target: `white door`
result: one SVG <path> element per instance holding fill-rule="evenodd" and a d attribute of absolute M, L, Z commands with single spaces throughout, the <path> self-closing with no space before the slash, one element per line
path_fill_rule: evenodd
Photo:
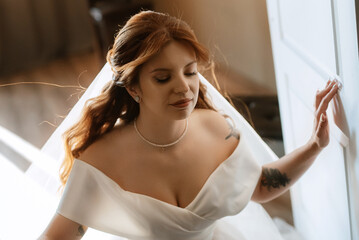
<path fill-rule="evenodd" d="M 342 89 L 328 110 L 331 138 L 329 146 L 322 152 L 313 165 L 293 187 L 291 191 L 294 221 L 295 226 L 305 239 L 312 240 L 342 240 L 359 239 L 359 110 L 359 70 L 357 37 L 355 17 L 355 0 L 267 0 L 268 16 L 270 26 L 276 77 L 285 149 L 287 153 L 304 144 L 309 138 L 312 132 L 314 112 L 314 98 L 317 89 L 322 89 L 329 78 L 338 78 L 342 84 Z"/>

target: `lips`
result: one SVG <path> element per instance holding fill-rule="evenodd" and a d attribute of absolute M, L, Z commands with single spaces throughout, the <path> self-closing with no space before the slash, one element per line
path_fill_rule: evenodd
<path fill-rule="evenodd" d="M 182 99 L 172 104 L 169 105 L 171 105 L 178 108 L 183 108 L 188 106 L 192 100 L 193 99 L 185 98 L 187 99 Z"/>

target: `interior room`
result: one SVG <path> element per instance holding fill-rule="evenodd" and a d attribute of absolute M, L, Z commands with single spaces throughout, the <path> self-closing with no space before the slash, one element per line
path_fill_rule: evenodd
<path fill-rule="evenodd" d="M 41 156 L 41 149 L 101 70 L 106 63 L 106 55 L 113 43 L 115 35 L 130 17 L 142 10 L 152 10 L 173 15 L 187 22 L 193 29 L 199 41 L 209 49 L 215 64 L 215 74 L 222 90 L 228 95 L 236 109 L 254 129 L 261 138 L 279 158 L 294 148 L 284 143 L 282 118 L 278 98 L 278 86 L 276 82 L 276 73 L 272 45 L 269 10 L 265 0 L 256 1 L 234 0 L 218 1 L 206 0 L 126 0 L 30 1 L 26 0 L 14 1 L 0 0 L 0 170 L 1 188 L 13 194 L 0 201 L 0 211 L 9 213 L 10 209 L 16 209 L 14 221 L 0 215 L 0 239 L 20 239 L 10 237 L 21 224 L 26 234 L 33 234 L 31 239 L 40 235 L 53 215 L 59 200 L 53 190 L 48 190 L 51 183 L 41 178 L 29 180 L 27 173 L 33 163 L 37 162 L 56 171 L 59 165 L 46 165 L 46 156 Z M 286 193 L 262 205 L 285 236 L 286 231 L 295 231 L 294 235 L 282 239 L 315 239 L 296 232 L 296 222 L 293 216 L 291 194 L 289 190 Z M 348 200 L 352 210 L 351 226 L 355 226 L 355 206 Z M 30 189 L 41 196 L 24 201 L 24 197 L 30 194 Z M 45 205 L 47 210 L 37 216 L 30 216 Z M 211 81 L 213 77 L 210 72 L 203 72 L 202 75 Z M 100 239 L 95 230 L 90 237 L 83 239 Z M 26 211 L 30 208 L 34 209 L 24 217 L 21 211 Z M 342 239 L 358 239 L 352 229 L 352 237 Z M 17 191 L 11 188 L 22 185 Z M 359 162 L 352 160 L 352 167 Z M 349 199 L 356 199 L 355 192 Z M 47 187 L 39 187 L 40 182 Z M 314 95 L 308 101 L 314 101 Z M 355 186 L 353 180 L 350 186 Z M 22 183 L 27 181 L 29 186 Z"/>

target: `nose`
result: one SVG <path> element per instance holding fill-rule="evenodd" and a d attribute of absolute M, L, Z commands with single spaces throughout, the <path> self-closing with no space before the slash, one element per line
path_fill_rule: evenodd
<path fill-rule="evenodd" d="M 180 76 L 176 79 L 175 83 L 174 92 L 177 93 L 185 93 L 189 91 L 190 89 L 188 81 L 189 80 L 184 77 L 186 76 Z"/>

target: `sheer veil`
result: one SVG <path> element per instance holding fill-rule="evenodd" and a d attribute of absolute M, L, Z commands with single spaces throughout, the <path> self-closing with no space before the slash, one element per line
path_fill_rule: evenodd
<path fill-rule="evenodd" d="M 72 109 L 68 115 L 59 126 L 44 145 L 41 150 L 47 156 L 46 160 L 40 160 L 32 164 L 25 174 L 34 179 L 51 194 L 56 194 L 57 190 L 60 185 L 58 170 L 64 156 L 64 149 L 61 135 L 79 119 L 83 107 L 87 99 L 97 96 L 107 82 L 112 80 L 112 70 L 107 62 L 86 91 Z M 199 75 L 201 82 L 207 86 L 207 92 L 209 99 L 211 99 L 215 107 L 219 112 L 227 114 L 233 119 L 235 126 L 241 133 L 241 138 L 245 138 L 251 147 L 255 148 L 254 155 L 260 164 L 263 164 L 277 159 L 277 157 L 270 148 L 266 145 L 255 131 L 247 122 L 228 102 L 202 75 Z M 241 224 L 249 239 L 254 239 L 250 237 L 251 231 L 257 232 L 259 229 L 265 233 L 266 228 L 270 232 L 276 232 L 278 231 L 273 222 L 265 210 L 258 204 L 250 202 L 242 212 L 235 217 L 226 217 L 231 224 Z M 52 167 L 43 167 L 46 165 Z"/>

